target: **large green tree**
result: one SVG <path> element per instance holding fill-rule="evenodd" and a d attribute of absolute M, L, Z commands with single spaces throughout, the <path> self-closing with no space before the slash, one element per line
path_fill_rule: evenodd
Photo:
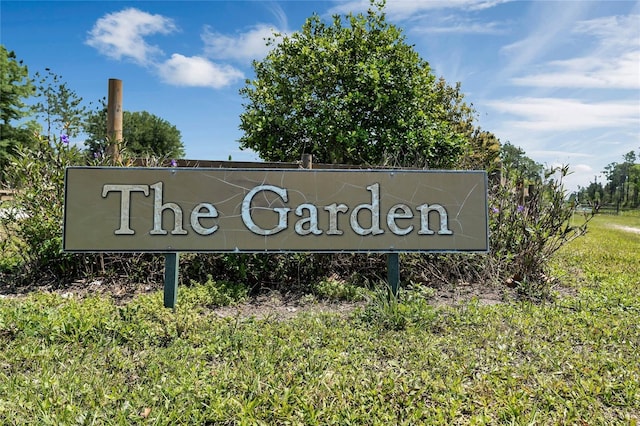
<path fill-rule="evenodd" d="M 334 16 L 331 24 L 324 23 L 318 15 L 308 18 L 300 31 L 288 36 L 281 36 L 269 41 L 273 47 L 264 60 L 253 62 L 256 76 L 240 92 L 246 100 L 240 126 L 244 133 L 240 140 L 241 147 L 255 150 L 265 161 L 297 161 L 303 153 L 313 154 L 315 162 L 443 168 L 453 167 L 465 149 L 468 139 L 454 121 L 469 118 L 470 110 L 465 107 L 459 92 L 434 76 L 430 67 L 406 41 L 400 29 L 386 21 L 382 3 L 365 14 Z"/>
<path fill-rule="evenodd" d="M 161 158 L 182 158 L 184 154 L 184 148 L 180 132 L 174 125 L 163 119 L 146 111 L 138 112 L 123 111 L 123 137 L 125 149 L 132 155 L 140 157 L 146 157 L 151 156 Z M 85 125 L 85 130 L 88 136 L 85 144 L 90 155 L 97 156 L 106 152 L 107 142 L 107 113 L 106 107 L 91 113 Z"/>
<path fill-rule="evenodd" d="M 4 45 L 0 45 L 0 183 L 6 179 L 5 172 L 9 163 L 19 148 L 30 145 L 35 138 L 32 137 L 34 122 L 20 122 L 31 115 L 31 109 L 26 105 L 25 100 L 33 95 L 34 87 L 29 77 L 27 65 L 23 65 L 22 60 L 18 60 L 15 53 L 6 49 Z"/>

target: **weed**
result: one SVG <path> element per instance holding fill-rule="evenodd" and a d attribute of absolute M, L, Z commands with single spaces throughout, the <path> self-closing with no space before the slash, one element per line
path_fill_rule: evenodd
<path fill-rule="evenodd" d="M 348 281 L 340 279 L 334 275 L 320 281 L 313 286 L 313 292 L 318 298 L 333 301 L 352 301 L 350 302 L 360 301 L 364 299 L 366 291 L 363 287 L 359 287 Z"/>
<path fill-rule="evenodd" d="M 394 295 L 388 286 L 382 286 L 382 288 L 373 292 L 373 296 L 369 301 L 365 308 L 359 312 L 358 317 L 363 323 L 373 325 L 385 330 L 393 330 L 395 331 L 404 330 L 411 326 L 424 327 L 430 326 L 437 316 L 436 312 L 433 307 L 428 304 L 425 294 L 421 287 L 413 288 L 409 288 L 398 295 Z"/>
<path fill-rule="evenodd" d="M 200 284 L 195 281 L 191 280 L 191 286 L 183 289 L 180 296 L 180 303 L 186 303 L 187 306 L 207 306 L 211 307 L 226 306 L 245 301 L 248 295 L 247 289 L 244 285 L 222 281 L 214 281 L 210 274 L 205 283 Z"/>

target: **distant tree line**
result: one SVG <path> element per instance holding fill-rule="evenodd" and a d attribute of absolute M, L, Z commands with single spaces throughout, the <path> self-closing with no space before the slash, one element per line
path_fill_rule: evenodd
<path fill-rule="evenodd" d="M 605 204 L 614 204 L 621 207 L 634 208 L 640 207 L 640 164 L 636 163 L 640 159 L 634 150 L 624 154 L 622 163 L 613 162 L 607 165 L 602 172 L 607 180 L 598 182 L 597 178 L 586 187 L 580 187 L 576 195 L 578 202 Z"/>

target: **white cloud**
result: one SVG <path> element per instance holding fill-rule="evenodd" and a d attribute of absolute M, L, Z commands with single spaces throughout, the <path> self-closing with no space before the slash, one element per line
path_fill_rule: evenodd
<path fill-rule="evenodd" d="M 180 54 L 173 54 L 170 59 L 158 65 L 158 71 L 163 81 L 169 84 L 180 86 L 221 88 L 244 78 L 244 76 L 242 72 L 228 65 L 219 65 L 212 62 L 205 58 L 197 56 L 187 57 Z"/>
<path fill-rule="evenodd" d="M 165 60 L 160 58 L 165 54 L 159 47 L 147 43 L 145 37 L 157 34 L 169 34 L 178 30 L 172 19 L 159 15 L 153 15 L 134 8 L 129 8 L 121 11 L 108 14 L 99 19 L 90 32 L 86 43 L 95 48 L 103 55 L 115 59 L 129 58 L 140 65 L 153 68 L 165 83 L 178 86 L 222 88 L 244 78 L 243 73 L 232 66 L 216 64 L 203 56 L 187 56 L 177 53 L 172 54 L 170 58 Z M 246 37 L 244 45 L 236 43 L 228 48 L 246 49 L 251 46 L 251 37 Z"/>
<path fill-rule="evenodd" d="M 600 173 L 595 171 L 591 166 L 584 164 L 577 164 L 573 165 L 569 164 L 569 173 L 563 180 L 563 185 L 569 195 L 580 187 L 585 187 Z M 568 164 L 560 161 L 552 164 L 553 167 L 562 167 Z"/>
<path fill-rule="evenodd" d="M 621 48 L 625 49 L 629 46 L 638 46 L 638 40 L 640 20 L 640 15 L 635 14 L 624 16 L 612 16 L 582 21 L 577 24 L 574 30 L 577 33 L 591 35 L 600 39 L 602 45 L 608 49 L 615 48 Z"/>
<path fill-rule="evenodd" d="M 274 38 L 274 33 L 282 32 L 270 25 L 260 24 L 253 27 L 249 30 L 234 37 L 211 31 L 209 28 L 205 28 L 202 38 L 205 44 L 205 54 L 209 57 L 217 59 L 228 59 L 246 62 L 256 59 L 261 59 L 266 55 L 270 48 L 267 44 L 266 38 Z"/>
<path fill-rule="evenodd" d="M 95 48 L 103 55 L 116 59 L 129 58 L 142 65 L 147 65 L 152 61 L 152 57 L 163 52 L 160 48 L 146 43 L 143 37 L 155 34 L 168 34 L 177 30 L 173 20 L 159 15 L 153 15 L 134 8 L 129 8 L 121 11 L 108 14 L 99 19 L 89 33 L 86 43 Z"/>
<path fill-rule="evenodd" d="M 572 165 L 571 170 L 572 170 L 579 173 L 593 173 L 594 169 L 590 166 L 585 164 L 577 164 L 573 166 Z"/>
<path fill-rule="evenodd" d="M 601 128 L 611 128 L 633 126 L 640 127 L 640 120 L 638 103 L 634 101 L 626 101 L 586 103 L 576 99 L 544 98 L 524 98 L 518 99 L 488 102 L 487 105 L 501 112 L 521 117 L 521 120 L 506 121 L 504 124 L 520 128 L 540 131 L 579 130 Z"/>

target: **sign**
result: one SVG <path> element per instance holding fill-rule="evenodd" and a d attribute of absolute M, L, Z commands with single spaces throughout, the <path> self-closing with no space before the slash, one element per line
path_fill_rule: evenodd
<path fill-rule="evenodd" d="M 63 248 L 70 252 L 293 252 L 405 252 L 488 251 L 487 177 L 484 171 L 357 170 L 153 168 L 70 167 L 66 169 Z"/>

